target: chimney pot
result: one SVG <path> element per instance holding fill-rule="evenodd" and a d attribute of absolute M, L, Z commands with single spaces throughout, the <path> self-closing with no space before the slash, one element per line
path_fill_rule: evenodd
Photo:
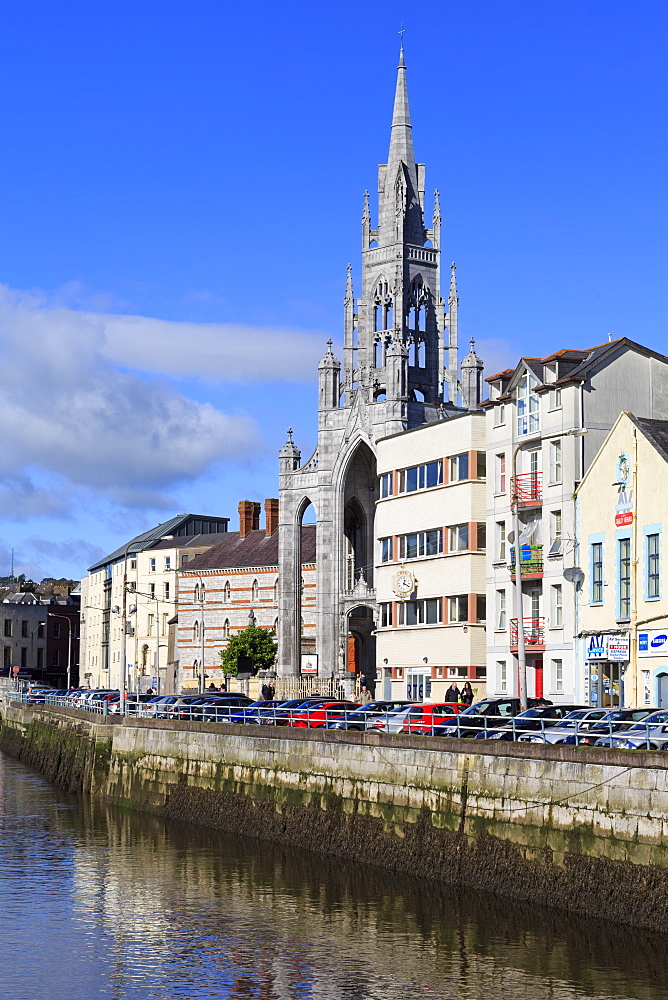
<path fill-rule="evenodd" d="M 239 512 L 239 533 L 242 538 L 249 534 L 251 530 L 258 530 L 260 518 L 260 503 L 244 500 L 239 502 L 238 508 Z"/>
<path fill-rule="evenodd" d="M 275 498 L 267 498 L 264 503 L 265 517 L 265 530 L 267 536 L 272 535 L 278 527 L 279 521 L 279 501 Z"/>

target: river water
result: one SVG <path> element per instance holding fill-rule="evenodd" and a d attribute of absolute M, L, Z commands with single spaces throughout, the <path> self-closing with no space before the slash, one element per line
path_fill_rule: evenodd
<path fill-rule="evenodd" d="M 667 939 L 597 922 L 594 912 L 587 921 L 480 894 L 459 894 L 378 869 L 295 852 L 250 839 L 246 840 L 123 813 L 117 809 L 59 793 L 32 770 L 0 754 L 0 997 L 15 1000 L 121 1000 L 125 998 L 265 1000 L 508 1000 L 588 1000 L 668 998 Z"/>

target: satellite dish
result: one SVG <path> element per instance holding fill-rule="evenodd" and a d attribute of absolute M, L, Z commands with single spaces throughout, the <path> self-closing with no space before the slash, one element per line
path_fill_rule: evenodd
<path fill-rule="evenodd" d="M 507 539 L 510 544 L 514 544 L 515 534 L 512 530 L 507 533 Z"/>
<path fill-rule="evenodd" d="M 569 567 L 564 570 L 563 575 L 567 582 L 578 585 L 582 583 L 584 579 L 584 572 L 578 567 Z"/>

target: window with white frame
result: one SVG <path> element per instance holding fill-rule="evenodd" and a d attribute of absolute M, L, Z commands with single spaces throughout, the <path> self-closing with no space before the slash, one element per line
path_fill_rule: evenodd
<path fill-rule="evenodd" d="M 466 524 L 455 525 L 449 528 L 449 551 L 454 552 L 465 551 L 469 549 L 469 526 L 467 522 Z"/>
<path fill-rule="evenodd" d="M 381 555 L 381 562 L 387 562 L 392 561 L 393 557 L 393 537 L 387 537 L 380 539 Z"/>
<path fill-rule="evenodd" d="M 468 622 L 468 595 L 458 595 L 449 597 L 448 601 L 449 611 L 449 623 Z"/>
<path fill-rule="evenodd" d="M 552 595 L 551 622 L 552 627 L 563 627 L 563 596 L 561 583 L 551 586 Z"/>
<path fill-rule="evenodd" d="M 497 631 L 505 631 L 507 627 L 506 589 L 496 590 L 496 603 L 497 607 L 496 622 Z"/>
<path fill-rule="evenodd" d="M 505 453 L 495 455 L 495 494 L 504 494 L 506 491 L 506 457 Z"/>
<path fill-rule="evenodd" d="M 528 372 L 520 379 L 516 392 L 517 408 L 517 435 L 524 435 L 536 432 L 540 429 L 540 421 L 539 400 L 534 390 L 539 382 L 534 375 Z"/>
<path fill-rule="evenodd" d="M 506 531 L 506 525 L 505 521 L 496 522 L 496 555 L 499 562 L 506 562 L 506 546 L 507 542 Z"/>
<path fill-rule="evenodd" d="M 152 557 L 149 560 L 149 571 L 151 572 L 155 572 L 156 568 L 156 559 Z"/>
<path fill-rule="evenodd" d="M 165 581 L 164 586 L 164 600 L 169 600 L 170 598 L 170 583 Z"/>
<path fill-rule="evenodd" d="M 562 443 L 561 439 L 550 441 L 550 483 L 562 483 Z"/>
<path fill-rule="evenodd" d="M 451 457 L 450 462 L 450 482 L 455 482 L 469 479 L 469 455 L 466 451 L 465 453 Z"/>
<path fill-rule="evenodd" d="M 618 539 L 617 567 L 618 575 L 618 615 L 619 619 L 626 619 L 630 618 L 631 610 L 631 542 L 630 538 Z"/>
<path fill-rule="evenodd" d="M 383 474 L 380 478 L 380 493 L 382 499 L 393 495 L 393 472 Z"/>
<path fill-rule="evenodd" d="M 441 460 L 431 462 L 401 470 L 399 474 L 399 493 L 405 493 L 434 487 L 443 484 L 443 464 Z"/>
<path fill-rule="evenodd" d="M 411 533 L 399 536 L 399 554 L 401 559 L 409 559 L 440 554 L 443 550 L 443 533 L 441 528 Z"/>
<path fill-rule="evenodd" d="M 147 620 L 147 633 L 150 637 L 153 633 L 155 621 L 155 613 L 149 613 Z"/>
<path fill-rule="evenodd" d="M 506 692 L 508 688 L 507 669 L 507 664 L 505 660 L 501 660 L 496 663 L 499 688 L 498 688 L 500 692 Z"/>
<path fill-rule="evenodd" d="M 166 556 L 164 560 L 164 567 L 165 571 L 170 571 L 171 569 L 171 558 L 170 556 Z"/>
<path fill-rule="evenodd" d="M 411 626 L 427 624 L 440 624 L 442 620 L 442 602 L 440 598 L 433 598 L 420 600 L 403 602 L 398 605 L 398 625 L 403 626 Z"/>
<path fill-rule="evenodd" d="M 647 557 L 647 574 L 646 585 L 647 599 L 657 599 L 660 595 L 659 558 L 659 533 L 651 533 L 646 535 Z"/>
<path fill-rule="evenodd" d="M 505 424 L 505 404 L 500 404 L 494 408 L 494 427 L 499 427 Z"/>
<path fill-rule="evenodd" d="M 149 587 L 149 594 L 151 598 L 155 598 L 155 584 L 150 582 Z"/>
<path fill-rule="evenodd" d="M 557 555 L 561 553 L 562 549 L 562 512 L 559 510 L 550 511 L 550 555 Z"/>
<path fill-rule="evenodd" d="M 557 693 L 562 693 L 564 688 L 563 683 L 563 659 L 553 659 L 552 664 L 553 690 Z"/>

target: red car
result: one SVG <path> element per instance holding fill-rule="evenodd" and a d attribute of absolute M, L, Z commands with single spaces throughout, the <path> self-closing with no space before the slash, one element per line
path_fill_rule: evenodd
<path fill-rule="evenodd" d="M 326 722 L 343 717 L 345 713 L 360 707 L 357 703 L 342 701 L 327 701 L 309 710 L 295 711 L 288 720 L 287 725 L 295 727 L 306 727 L 319 728 L 324 726 Z"/>
<path fill-rule="evenodd" d="M 421 710 L 420 714 L 411 714 L 404 719 L 403 726 L 403 732 L 419 735 L 431 735 L 435 725 L 441 723 L 447 718 L 458 714 L 460 710 L 459 703 L 437 703 L 420 705 Z"/>

